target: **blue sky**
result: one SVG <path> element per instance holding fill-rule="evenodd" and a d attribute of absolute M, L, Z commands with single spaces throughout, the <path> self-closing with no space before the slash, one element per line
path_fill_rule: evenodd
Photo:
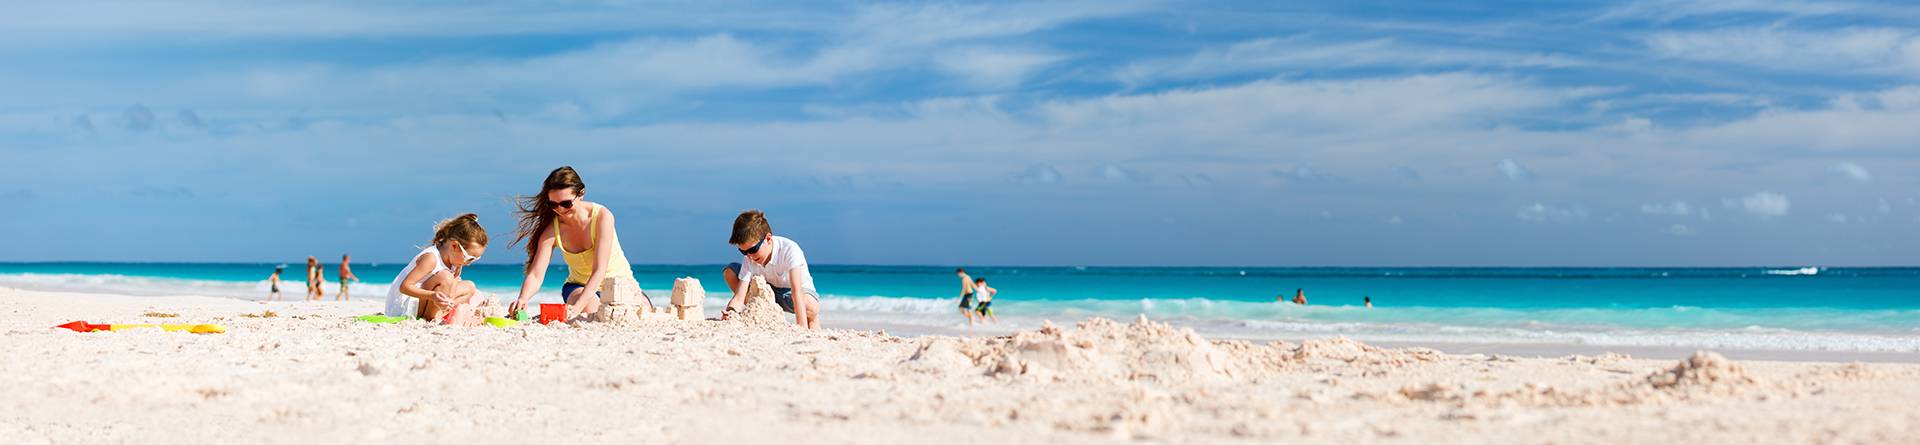
<path fill-rule="evenodd" d="M 509 197 L 535 192 L 547 170 L 569 164 L 583 172 L 590 198 L 615 208 L 629 257 L 640 263 L 713 263 L 731 260 L 724 242 L 732 214 L 748 207 L 768 210 L 777 232 L 799 239 L 815 262 L 873 264 L 1241 265 L 1912 265 L 1920 241 L 1920 7 L 1897 3 L 1732 1 L 1492 3 L 1422 2 L 1033 2 L 972 4 L 787 2 L 179 2 L 40 2 L 10 6 L 0 20 L 0 191 L 13 208 L 0 222 L 0 261 L 294 261 L 310 255 L 396 262 L 426 241 L 434 220 L 476 211 L 497 240 L 487 262 L 513 262 Z"/>

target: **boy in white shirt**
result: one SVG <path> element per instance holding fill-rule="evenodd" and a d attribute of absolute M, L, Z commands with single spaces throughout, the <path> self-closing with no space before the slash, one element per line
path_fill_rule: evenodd
<path fill-rule="evenodd" d="M 743 261 L 727 265 L 723 272 L 723 277 L 734 295 L 722 313 L 722 319 L 728 319 L 744 306 L 746 294 L 746 285 L 755 276 L 763 277 L 774 292 L 774 300 L 784 310 L 795 315 L 797 324 L 810 329 L 819 329 L 819 305 L 818 296 L 802 248 L 786 237 L 774 236 L 763 212 L 756 210 L 749 210 L 739 214 L 734 223 L 729 243 L 734 245 L 743 255 Z"/>

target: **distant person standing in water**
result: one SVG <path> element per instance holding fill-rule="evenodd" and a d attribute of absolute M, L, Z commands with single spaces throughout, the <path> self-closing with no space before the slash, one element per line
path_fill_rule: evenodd
<path fill-rule="evenodd" d="M 997 317 L 990 307 L 998 290 L 988 286 L 986 278 L 977 278 L 974 280 L 975 288 L 975 294 L 979 300 L 976 311 L 982 323 L 986 323 L 990 320 L 997 325 Z"/>
<path fill-rule="evenodd" d="M 353 281 L 358 281 L 358 278 L 352 273 L 348 264 L 350 261 L 350 255 L 343 255 L 342 262 L 339 269 L 340 287 L 340 291 L 336 299 L 341 301 L 350 300 L 348 284 Z"/>
<path fill-rule="evenodd" d="M 958 306 L 960 314 L 967 319 L 970 326 L 975 322 L 974 304 L 975 302 L 975 290 L 972 279 L 967 273 L 964 268 L 957 268 L 956 272 L 961 283 L 961 288 L 962 292 Z"/>
<path fill-rule="evenodd" d="M 281 282 L 280 274 L 284 271 L 284 266 L 276 266 L 275 270 L 270 276 L 268 280 L 270 285 L 270 293 L 267 301 L 274 301 L 281 296 L 280 286 Z"/>
<path fill-rule="evenodd" d="M 1296 289 L 1296 295 L 1292 301 L 1292 303 L 1303 306 L 1308 304 L 1307 298 L 1305 297 L 1303 289 Z"/>
<path fill-rule="evenodd" d="M 1371 302 L 1370 296 L 1364 296 L 1363 299 L 1364 307 L 1369 309 L 1373 307 L 1373 305 Z"/>

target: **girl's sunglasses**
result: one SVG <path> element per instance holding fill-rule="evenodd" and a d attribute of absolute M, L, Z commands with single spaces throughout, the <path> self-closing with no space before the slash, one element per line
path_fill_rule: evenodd
<path fill-rule="evenodd" d="M 574 205 L 575 199 L 570 199 L 556 202 L 554 201 L 547 201 L 548 204 L 555 207 L 571 209 Z"/>
<path fill-rule="evenodd" d="M 767 239 L 763 237 L 760 241 L 750 248 L 746 249 L 738 249 L 742 255 L 752 255 L 758 252 L 763 246 L 766 240 Z"/>
<path fill-rule="evenodd" d="M 454 243 L 463 257 L 467 258 L 464 265 L 470 265 L 477 261 L 481 257 L 471 256 L 460 242 L 456 241 Z"/>

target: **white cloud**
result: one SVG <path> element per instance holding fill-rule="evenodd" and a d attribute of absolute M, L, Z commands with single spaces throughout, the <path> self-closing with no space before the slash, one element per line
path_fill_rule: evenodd
<path fill-rule="evenodd" d="M 1789 198 L 1785 195 L 1764 191 L 1738 198 L 1730 198 L 1723 200 L 1723 205 L 1733 209 L 1742 210 L 1750 214 L 1762 217 L 1777 217 L 1786 215 L 1789 211 L 1791 204 Z"/>
<path fill-rule="evenodd" d="M 1179 176 L 1186 185 L 1194 187 L 1211 187 L 1215 182 L 1211 177 L 1205 174 L 1199 174 L 1184 174 Z"/>
<path fill-rule="evenodd" d="M 1550 206 L 1540 203 L 1520 208 L 1516 213 L 1516 218 L 1530 222 L 1543 222 L 1566 223 L 1584 221 L 1590 214 L 1584 206 L 1575 205 L 1566 207 Z"/>
<path fill-rule="evenodd" d="M 1850 162 L 1843 162 L 1832 167 L 1832 171 L 1859 182 L 1871 182 L 1874 176 L 1865 168 L 1857 164 Z"/>
<path fill-rule="evenodd" d="M 1852 28 L 1818 31 L 1802 31 L 1771 28 L 1747 28 L 1655 33 L 1646 38 L 1645 43 L 1656 56 L 1705 62 L 1730 63 L 1792 71 L 1831 73 L 1837 71 L 1871 74 L 1893 74 L 1920 77 L 1920 34 L 1908 29 L 1874 28 Z"/>
<path fill-rule="evenodd" d="M 829 23 L 828 26 L 844 26 L 853 40 L 881 42 L 893 45 L 922 45 L 953 41 L 973 40 L 1026 34 L 1082 20 L 1128 15 L 1148 10 L 1154 4 L 1140 1 L 1079 1 L 1023 2 L 996 5 L 982 4 L 873 5 L 860 8 L 852 18 L 844 23 Z"/>
<path fill-rule="evenodd" d="M 1392 224 L 1396 224 L 1396 225 L 1405 223 L 1402 217 L 1398 215 L 1394 215 L 1387 220 L 1387 223 Z"/>
<path fill-rule="evenodd" d="M 1655 203 L 1643 204 L 1640 209 L 1643 213 L 1661 215 L 1687 216 L 1693 214 L 1694 208 L 1688 202 L 1678 200 L 1668 203 Z"/>
<path fill-rule="evenodd" d="M 1502 159 L 1495 164 L 1496 169 L 1502 176 L 1511 181 L 1527 181 L 1531 180 L 1535 177 L 1529 170 L 1519 163 L 1511 159 Z"/>
<path fill-rule="evenodd" d="M 1597 16 L 1598 20 L 1644 19 L 1664 22 L 1699 16 L 1730 14 L 1766 14 L 1780 16 L 1817 16 L 1843 14 L 1857 14 L 1880 10 L 1857 3 L 1811 0 L 1720 0 L 1714 1 L 1692 0 L 1643 0 L 1622 3 Z"/>
<path fill-rule="evenodd" d="M 1325 183 L 1339 180 L 1338 178 L 1324 175 L 1318 172 L 1310 164 L 1299 164 L 1286 168 L 1279 169 L 1271 172 L 1273 176 L 1279 178 L 1289 184 L 1298 185 L 1305 185 Z"/>
<path fill-rule="evenodd" d="M 1879 213 L 1886 214 L 1892 213 L 1893 209 L 1890 203 L 1886 199 L 1882 198 L 1878 200 L 1876 209 Z"/>
<path fill-rule="evenodd" d="M 1662 232 L 1670 235 L 1679 236 L 1690 236 L 1696 234 L 1696 231 L 1692 228 L 1683 224 L 1672 224 Z"/>
<path fill-rule="evenodd" d="M 1008 174 L 1008 181 L 1016 184 L 1039 185 L 1053 185 L 1062 183 L 1064 179 L 1058 170 L 1049 165 L 1038 164 L 1032 165 L 1021 171 L 1013 172 Z"/>
<path fill-rule="evenodd" d="M 1830 151 L 1904 153 L 1911 148 L 1912 141 L 1920 139 L 1920 127 L 1911 123 L 1920 120 L 1920 99 L 1902 99 L 1910 94 L 1920 97 L 1920 92 L 1903 87 L 1869 94 L 1840 94 L 1828 107 L 1811 109 L 1789 108 L 1770 108 L 1747 118 L 1696 127 L 1676 134 L 1673 142 L 1699 148 L 1751 151 L 1764 150 L 1769 152 Z"/>
<path fill-rule="evenodd" d="M 1290 69 L 1324 69 L 1383 66 L 1396 68 L 1417 67 L 1535 67 L 1558 68 L 1584 65 L 1586 63 L 1568 56 L 1546 53 L 1513 52 L 1478 48 L 1457 48 L 1407 43 L 1387 38 L 1356 41 L 1320 41 L 1303 36 L 1284 38 L 1265 38 L 1242 41 L 1225 46 L 1203 49 L 1184 57 L 1133 62 L 1117 71 L 1113 77 L 1124 84 L 1138 85 L 1166 79 L 1187 80 L 1250 73 L 1269 73 Z"/>
<path fill-rule="evenodd" d="M 123 114 L 128 129 L 132 131 L 141 132 L 151 130 L 154 126 L 156 120 L 156 116 L 150 109 L 143 105 L 135 104 L 127 109 Z"/>
<path fill-rule="evenodd" d="M 1040 112 L 1050 120 L 1068 125 L 1100 122 L 1130 127 L 1145 119 L 1200 124 L 1216 129 L 1251 130 L 1260 129 L 1329 133 L 1358 128 L 1381 131 L 1475 123 L 1497 117 L 1558 104 L 1571 98 L 1566 91 L 1537 88 L 1522 82 L 1495 77 L 1470 74 L 1441 74 L 1337 80 L 1294 81 L 1272 79 L 1225 87 L 1175 90 L 1141 95 L 1122 95 L 1041 104 Z"/>
<path fill-rule="evenodd" d="M 1832 223 L 1841 224 L 1849 222 L 1849 216 L 1844 214 L 1836 213 L 1826 214 L 1824 219 Z"/>
<path fill-rule="evenodd" d="M 1094 176 L 1101 179 L 1111 181 L 1138 184 L 1142 184 L 1151 182 L 1151 177 L 1145 173 L 1108 164 L 1097 167 L 1094 172 Z"/>
<path fill-rule="evenodd" d="M 1007 89 L 1020 86 L 1033 71 L 1064 60 L 1062 56 L 1035 51 L 1013 50 L 973 47 L 953 50 L 939 56 L 935 60 L 941 69 L 959 77 L 974 88 L 992 90 Z"/>
<path fill-rule="evenodd" d="M 1393 173 L 1407 179 L 1417 181 L 1422 179 L 1421 174 L 1416 170 L 1410 167 L 1404 166 L 1396 166 L 1391 169 Z"/>
<path fill-rule="evenodd" d="M 179 110 L 175 117 L 184 125 L 190 128 L 203 128 L 207 126 L 197 113 L 191 110 Z"/>

